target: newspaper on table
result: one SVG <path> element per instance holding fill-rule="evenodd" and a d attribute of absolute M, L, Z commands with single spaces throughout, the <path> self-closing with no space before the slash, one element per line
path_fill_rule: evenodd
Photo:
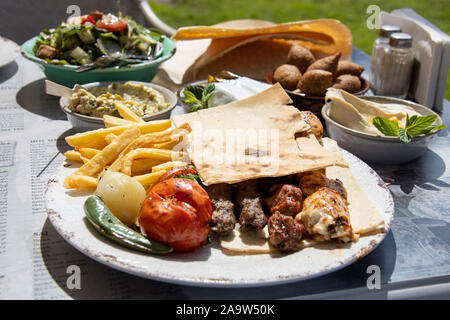
<path fill-rule="evenodd" d="M 87 257 L 68 244 L 55 230 L 47 218 L 44 195 L 47 182 L 64 160 L 63 152 L 69 149 L 63 137 L 74 132 L 59 106 L 57 97 L 44 94 L 44 75 L 37 65 L 20 57 L 15 62 L 1 69 L 0 78 L 4 79 L 0 86 L 0 299 L 68 299 L 72 298 L 93 299 L 135 299 L 149 296 L 149 289 L 154 298 L 165 298 L 177 296 L 172 290 L 163 290 L 166 284 L 141 279 L 104 266 Z M 78 271 L 81 277 L 79 282 L 75 276 Z"/>
<path fill-rule="evenodd" d="M 373 254 L 352 266 L 351 272 L 343 270 L 308 282 L 308 287 L 296 284 L 279 286 L 277 290 L 244 288 L 221 290 L 214 288 L 198 288 L 165 283 L 137 277 L 105 266 L 84 255 L 65 241 L 53 227 L 47 218 L 44 195 L 47 182 L 64 160 L 62 153 L 68 149 L 63 137 L 74 133 L 58 105 L 58 98 L 46 95 L 44 91 L 44 75 L 37 65 L 19 56 L 16 61 L 0 69 L 0 299 L 201 299 L 245 299 L 252 298 L 265 299 L 289 297 L 365 285 L 367 279 L 366 264 L 380 264 L 383 283 L 416 279 L 450 274 L 448 226 L 448 189 L 450 185 L 449 170 L 443 161 L 449 157 L 450 148 L 446 137 L 436 137 L 440 141 L 426 160 L 441 159 L 442 172 L 437 165 L 432 173 L 431 185 L 425 183 L 428 176 L 418 179 L 413 173 L 424 169 L 420 161 L 415 164 L 382 169 L 383 176 L 389 177 L 393 175 L 401 181 L 391 188 L 398 208 L 392 228 L 393 232 Z M 177 107 L 175 113 L 182 113 L 182 107 Z M 406 195 L 405 188 L 411 185 Z M 78 272 L 81 278 L 74 277 Z"/>

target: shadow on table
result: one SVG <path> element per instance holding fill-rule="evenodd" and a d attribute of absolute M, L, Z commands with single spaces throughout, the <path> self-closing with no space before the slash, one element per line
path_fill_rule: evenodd
<path fill-rule="evenodd" d="M 439 179 L 446 170 L 446 166 L 444 160 L 439 155 L 429 149 L 422 157 L 416 160 L 400 166 L 398 165 L 378 165 L 372 164 L 371 167 L 375 169 L 385 182 L 388 182 L 392 185 L 398 185 L 404 194 L 410 194 L 414 187 L 417 186 L 426 190 L 434 191 L 439 190 L 439 187 L 450 187 L 450 185 L 443 180 Z"/>
<path fill-rule="evenodd" d="M 2 67 L 0 67 L 0 84 L 5 82 L 14 76 L 18 70 L 18 66 L 16 62 L 14 61 Z"/>
<path fill-rule="evenodd" d="M 331 291 L 355 288 L 365 288 L 368 278 L 371 274 L 367 272 L 367 268 L 372 265 L 380 266 L 382 285 L 389 281 L 396 262 L 396 247 L 394 238 L 390 232 L 379 246 L 369 254 L 360 260 L 336 272 L 309 280 L 285 283 L 281 285 L 246 288 L 213 288 L 178 285 L 145 279 L 115 270 L 89 258 L 71 246 L 60 236 L 47 218 L 43 227 L 40 245 L 43 264 L 60 290 L 52 289 L 65 298 L 64 292 L 74 299 L 208 299 L 231 300 L 260 299 L 278 299 L 298 297 Z M 69 265 L 78 265 L 81 270 L 81 289 L 69 289 L 67 283 L 71 274 L 66 272 Z M 256 266 L 248 266 L 252 269 Z M 42 281 L 47 281 L 41 277 Z"/>
<path fill-rule="evenodd" d="M 69 136 L 73 135 L 79 132 L 73 129 L 69 129 L 64 132 L 57 138 L 57 142 L 56 146 L 60 153 L 64 154 L 65 152 L 69 150 L 73 150 L 73 147 L 69 146 L 65 140 L 66 137 Z"/>
<path fill-rule="evenodd" d="M 172 254 L 166 255 L 159 255 L 157 259 L 163 259 L 163 260 L 180 262 L 181 263 L 191 261 L 195 259 L 195 261 L 207 261 L 211 254 L 211 249 L 208 245 L 203 248 L 199 248 L 193 252 Z M 115 243 L 103 236 L 99 234 L 99 233 L 89 222 L 87 218 L 83 218 L 86 227 L 92 234 L 99 241 L 108 243 L 108 245 L 113 246 L 122 250 L 126 250 L 131 254 L 141 255 L 144 256 L 148 256 L 148 254 L 139 252 L 131 249 L 125 248 Z"/>
<path fill-rule="evenodd" d="M 45 94 L 45 80 L 46 79 L 42 78 L 29 83 L 21 88 L 16 95 L 16 100 L 19 105 L 25 109 L 30 112 L 47 118 L 53 120 L 67 120 L 65 113 L 61 109 L 59 105 L 59 97 Z"/>
<path fill-rule="evenodd" d="M 141 278 L 118 271 L 93 260 L 86 256 L 66 242 L 58 233 L 47 218 L 41 231 L 40 249 L 43 262 L 43 266 L 48 272 L 53 282 L 42 276 L 42 270 L 38 270 L 39 275 L 35 276 L 35 287 L 39 287 L 39 281 L 42 281 L 42 288 L 39 288 L 43 298 L 48 299 L 52 297 L 58 299 L 69 297 L 82 300 L 87 299 L 188 299 L 181 286 L 173 285 Z M 73 283 L 70 277 L 74 272 L 68 272 L 68 267 L 72 265 L 78 266 L 81 272 L 80 283 L 80 289 L 69 289 L 68 284 Z"/>

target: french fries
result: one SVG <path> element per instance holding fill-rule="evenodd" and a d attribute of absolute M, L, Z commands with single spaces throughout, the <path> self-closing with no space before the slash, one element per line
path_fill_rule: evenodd
<path fill-rule="evenodd" d="M 131 168 L 132 176 L 141 175 L 146 173 L 150 173 L 154 167 L 166 162 L 166 160 L 156 159 L 137 159 L 133 161 Z"/>
<path fill-rule="evenodd" d="M 176 159 L 184 159 L 186 155 L 182 152 L 179 152 L 161 149 L 149 148 L 139 148 L 130 152 L 124 157 L 123 164 L 121 172 L 131 176 L 131 168 L 132 164 L 135 159 L 159 159 L 169 161 Z"/>
<path fill-rule="evenodd" d="M 139 130 L 136 126 L 132 126 L 123 132 L 111 143 L 98 153 L 91 159 L 80 167 L 79 169 L 65 179 L 64 184 L 65 186 L 70 187 L 74 186 L 70 177 L 79 175 L 92 177 L 103 170 L 105 166 L 113 162 L 114 160 L 127 145 L 132 141 L 139 136 Z"/>
<path fill-rule="evenodd" d="M 171 125 L 171 120 L 155 120 L 155 121 L 140 123 L 134 123 L 131 125 L 126 125 L 118 126 L 79 133 L 71 136 L 66 137 L 66 142 L 71 146 L 77 149 L 84 148 L 88 148 L 103 149 L 107 144 L 105 138 L 108 134 L 112 133 L 115 135 L 119 135 L 124 131 L 132 126 L 138 126 L 141 134 L 151 133 L 154 132 L 159 132 L 168 129 Z"/>
<path fill-rule="evenodd" d="M 116 100 L 114 104 L 119 113 L 124 119 L 129 120 L 133 122 L 144 122 L 144 120 L 140 117 L 127 106 L 122 102 Z"/>
<path fill-rule="evenodd" d="M 188 165 L 186 152 L 171 150 L 180 143 L 191 129 L 188 124 L 171 128 L 171 120 L 158 120 L 147 122 L 135 122 L 136 118 L 131 121 L 132 115 L 125 119 L 104 115 L 103 119 L 106 128 L 80 133 L 66 137 L 67 143 L 75 149 L 63 153 L 67 160 L 82 164 L 76 171 L 64 179 L 63 186 L 68 189 L 77 189 L 96 188 L 99 180 L 107 170 L 119 172 L 129 175 L 143 185 L 145 189 L 150 188 L 164 173 L 173 168 Z M 123 112 L 133 112 L 125 108 Z M 124 114 L 120 115 L 125 118 Z"/>
<path fill-rule="evenodd" d="M 66 152 L 64 154 L 65 158 L 73 162 L 83 162 L 81 156 L 80 152 L 75 150 L 70 150 Z"/>
<path fill-rule="evenodd" d="M 129 125 L 133 124 L 133 121 L 112 116 L 108 115 L 103 115 L 103 121 L 105 125 L 106 128 L 112 127 L 125 125 Z"/>
<path fill-rule="evenodd" d="M 166 171 L 156 171 L 158 172 L 154 172 L 141 175 L 132 177 L 134 178 L 139 182 L 141 183 L 143 187 L 147 190 L 153 186 L 158 180 Z"/>
<path fill-rule="evenodd" d="M 152 172 L 164 171 L 165 172 L 177 167 L 181 167 L 189 165 L 187 164 L 189 163 L 182 161 L 169 161 L 171 162 L 166 162 L 159 165 L 157 165 L 152 168 Z"/>
<path fill-rule="evenodd" d="M 125 156 L 130 152 L 138 148 L 149 147 L 155 144 L 168 142 L 173 141 L 178 141 L 185 135 L 190 131 L 190 126 L 186 124 L 176 128 L 168 129 L 164 131 L 146 134 L 142 135 L 134 141 L 129 145 L 127 147 L 116 160 L 108 169 L 115 172 L 119 172 L 123 170 Z"/>
<path fill-rule="evenodd" d="M 91 148 L 81 148 L 80 147 L 79 152 L 81 156 L 86 158 L 89 159 L 93 158 L 94 156 L 100 152 L 100 150 Z"/>
<path fill-rule="evenodd" d="M 63 186 L 68 189 L 74 188 L 81 189 L 87 189 L 96 188 L 98 183 L 98 179 L 94 177 L 83 175 L 69 175 L 64 180 Z"/>
<path fill-rule="evenodd" d="M 134 178 L 138 180 L 144 187 L 147 190 L 153 186 L 163 174 L 172 169 L 176 167 L 180 167 L 188 165 L 188 163 L 181 161 L 172 161 L 168 162 L 165 162 L 152 168 L 152 172 L 146 174 L 134 176 Z"/>
<path fill-rule="evenodd" d="M 111 133 L 110 133 L 105 136 L 105 141 L 108 145 L 109 144 L 116 138 L 118 137 L 115 134 Z"/>

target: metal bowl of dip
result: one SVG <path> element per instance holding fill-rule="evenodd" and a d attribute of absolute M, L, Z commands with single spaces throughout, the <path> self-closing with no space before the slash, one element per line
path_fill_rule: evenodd
<path fill-rule="evenodd" d="M 62 110 L 66 115 L 73 128 L 79 132 L 104 128 L 104 123 L 102 118 L 90 116 L 74 112 L 68 108 L 69 102 L 69 98 L 63 96 L 60 100 L 60 106 Z M 153 120 L 166 119 L 170 118 L 171 111 L 174 109 L 177 104 L 178 100 L 177 96 L 170 90 L 164 87 L 150 83 L 137 81 L 127 81 L 130 82 L 140 84 L 150 87 L 162 93 L 169 104 L 167 108 L 158 112 L 141 117 L 145 121 L 149 121 Z M 105 87 L 113 83 L 125 83 L 125 81 L 110 81 L 106 82 L 95 82 L 82 85 L 87 89 L 91 89 L 95 87 Z"/>
<path fill-rule="evenodd" d="M 340 147 L 350 152 L 366 162 L 380 164 L 400 164 L 412 161 L 422 156 L 427 150 L 428 145 L 434 137 L 436 133 L 432 133 L 427 135 L 413 137 L 409 143 L 402 142 L 398 137 L 378 136 L 365 133 L 349 128 L 338 123 L 329 117 L 329 105 L 325 104 L 322 109 L 321 113 L 325 123 L 328 135 L 337 142 Z M 382 96 L 360 96 L 358 98 L 381 103 L 393 103 L 406 105 L 413 108 L 417 112 L 422 115 L 437 115 L 436 124 L 441 125 L 443 121 L 441 117 L 430 109 L 422 105 L 412 102 L 400 99 Z"/>

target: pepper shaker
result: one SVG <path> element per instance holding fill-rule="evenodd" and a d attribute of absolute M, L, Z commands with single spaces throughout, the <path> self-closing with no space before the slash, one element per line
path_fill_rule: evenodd
<path fill-rule="evenodd" d="M 379 37 L 375 40 L 372 51 L 371 60 L 371 68 L 370 81 L 371 87 L 374 92 L 381 87 L 380 70 L 382 67 L 382 60 L 385 54 L 385 52 L 389 47 L 389 40 L 391 34 L 401 32 L 401 28 L 397 26 L 389 25 L 385 25 L 380 28 Z"/>
<path fill-rule="evenodd" d="M 412 36 L 405 33 L 394 33 L 390 35 L 389 43 L 389 47 L 385 50 L 385 54 L 381 60 L 382 64 L 378 70 L 379 72 L 378 76 L 380 80 L 380 85 L 372 90 L 378 95 L 382 95 L 405 99 L 407 95 L 411 81 L 412 71 L 414 59 L 414 54 L 412 48 Z"/>

